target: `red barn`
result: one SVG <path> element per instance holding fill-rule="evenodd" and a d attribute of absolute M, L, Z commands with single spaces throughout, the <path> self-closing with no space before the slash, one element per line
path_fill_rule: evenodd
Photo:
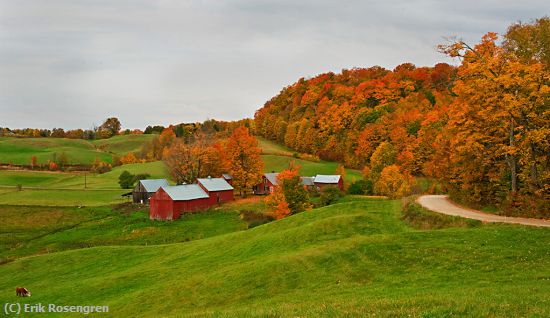
<path fill-rule="evenodd" d="M 222 174 L 222 178 L 226 180 L 225 181 L 231 185 L 232 185 L 233 179 L 231 175 L 227 173 L 223 173 L 225 174 Z"/>
<path fill-rule="evenodd" d="M 259 184 L 253 187 L 253 193 L 256 194 L 269 194 L 273 192 L 275 187 L 277 184 L 277 177 L 279 173 L 265 173 L 262 177 L 262 182 Z"/>
<path fill-rule="evenodd" d="M 199 178 L 197 180 L 198 184 L 202 189 L 208 193 L 209 197 L 209 204 L 213 205 L 234 200 L 233 193 L 234 188 L 223 178 Z"/>
<path fill-rule="evenodd" d="M 187 213 L 207 209 L 211 206 L 209 195 L 197 184 L 189 184 L 185 185 L 162 187 L 150 198 L 150 219 L 155 220 L 174 220 L 179 218 L 182 213 Z"/>
<path fill-rule="evenodd" d="M 314 179 L 314 183 L 317 189 L 321 191 L 324 187 L 331 186 L 338 187 L 342 192 L 343 190 L 343 180 L 340 175 L 316 175 Z"/>

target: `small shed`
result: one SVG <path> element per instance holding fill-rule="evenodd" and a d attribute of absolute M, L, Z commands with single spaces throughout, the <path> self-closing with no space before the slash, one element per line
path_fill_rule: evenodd
<path fill-rule="evenodd" d="M 273 192 L 277 183 L 277 177 L 279 173 L 273 173 L 275 172 L 271 173 L 267 173 L 263 174 L 261 183 L 253 187 L 253 193 L 256 194 L 260 195 L 265 194 L 269 194 Z"/>
<path fill-rule="evenodd" d="M 314 188 L 315 186 L 314 181 L 314 177 L 300 177 L 303 185 L 306 190 L 310 190 Z"/>
<path fill-rule="evenodd" d="M 166 187 L 169 186 L 167 179 L 146 179 L 144 180 L 140 180 L 132 192 L 133 200 L 134 203 L 149 204 L 149 200 L 153 195 L 156 192 L 162 187 Z"/>
<path fill-rule="evenodd" d="M 198 184 L 189 184 L 185 185 L 171 186 L 162 187 L 150 198 L 150 219 L 155 220 L 174 220 L 179 218 L 182 214 L 207 209 L 211 206 L 209 196 Z"/>
<path fill-rule="evenodd" d="M 198 184 L 203 190 L 207 192 L 210 198 L 210 204 L 213 205 L 234 200 L 234 188 L 223 178 L 199 178 L 197 180 Z"/>
<path fill-rule="evenodd" d="M 225 174 L 222 174 L 222 178 L 228 183 L 231 185 L 232 185 L 233 179 L 231 175 L 227 173 L 223 173 Z"/>
<path fill-rule="evenodd" d="M 316 175 L 314 179 L 314 184 L 318 190 L 322 190 L 324 187 L 331 186 L 338 187 L 342 192 L 343 190 L 343 180 L 340 175 Z"/>

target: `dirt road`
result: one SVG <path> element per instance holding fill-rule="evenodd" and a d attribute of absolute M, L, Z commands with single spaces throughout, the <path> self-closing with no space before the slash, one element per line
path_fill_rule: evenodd
<path fill-rule="evenodd" d="M 455 204 L 448 199 L 446 195 L 425 195 L 418 198 L 417 202 L 425 208 L 438 213 L 478 220 L 486 222 L 497 222 L 517 224 L 542 227 L 550 227 L 550 220 L 537 219 L 514 217 L 508 217 L 490 214 L 482 212 L 461 207 Z"/>

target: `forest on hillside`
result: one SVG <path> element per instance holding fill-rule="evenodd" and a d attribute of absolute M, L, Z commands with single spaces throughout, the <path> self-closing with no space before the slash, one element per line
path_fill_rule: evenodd
<path fill-rule="evenodd" d="M 461 202 L 468 202 L 477 206 L 495 205 L 510 214 L 550 217 L 550 19 L 546 17 L 529 23 L 517 23 L 510 26 L 506 34 L 500 38 L 494 33 L 487 33 L 476 46 L 456 39 L 438 47 L 442 53 L 460 59 L 460 65 L 456 67 L 443 63 L 430 67 L 418 67 L 409 63 L 401 64 L 393 70 L 376 67 L 343 70 L 340 74 L 330 73 L 322 74 L 310 79 L 301 78 L 267 102 L 255 115 L 255 126 L 257 134 L 302 152 L 316 155 L 324 159 L 342 162 L 348 167 L 363 169 L 366 180 L 374 184 L 382 178 L 396 177 L 405 180 L 412 180 L 411 176 L 426 176 L 439 181 L 445 191 Z"/>

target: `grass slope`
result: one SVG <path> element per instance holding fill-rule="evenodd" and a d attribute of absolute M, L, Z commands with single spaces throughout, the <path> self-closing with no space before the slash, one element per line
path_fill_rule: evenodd
<path fill-rule="evenodd" d="M 262 159 L 264 163 L 264 171 L 269 172 L 274 171 L 279 172 L 287 168 L 292 160 L 301 167 L 300 173 L 304 176 L 314 176 L 317 174 L 335 174 L 335 173 L 339 163 L 326 161 L 314 162 L 295 158 L 291 155 L 296 152 L 282 145 L 277 144 L 261 137 L 258 137 L 259 146 L 262 150 Z M 354 176 L 358 181 L 363 177 L 360 171 L 352 169 L 346 169 L 347 174 L 345 182 L 346 180 L 350 184 Z"/>
<path fill-rule="evenodd" d="M 184 243 L 155 246 L 124 246 L 89 248 L 22 259 L 0 266 L 0 302 L 109 305 L 112 317 L 163 316 L 225 316 L 229 317 L 270 316 L 373 316 L 448 317 L 461 316 L 480 317 L 521 316 L 546 317 L 550 315 L 550 249 L 550 230 L 507 225 L 490 225 L 473 228 L 452 228 L 422 231 L 406 226 L 400 219 L 400 203 L 396 201 L 367 199 L 358 199 L 307 212 L 248 230 Z M 14 286 L 26 286 L 34 292 L 31 299 L 15 298 Z"/>
<path fill-rule="evenodd" d="M 53 159 L 54 153 L 58 154 L 65 152 L 70 164 L 91 164 L 97 156 L 103 161 L 111 163 L 113 154 L 120 155 L 124 155 L 131 151 L 136 151 L 140 150 L 143 144 L 153 138 L 153 135 L 120 135 L 108 139 L 91 141 L 78 139 L 56 138 L 24 138 L 0 137 L 0 163 L 13 164 L 29 165 L 31 161 L 31 156 L 36 156 L 39 164 L 44 164 Z"/>
<path fill-rule="evenodd" d="M 114 209 L 110 207 L 96 207 L 90 208 L 26 206 L 0 206 L 0 223 L 3 227 L 0 231 L 0 264 L 7 260 L 29 255 L 49 253 L 66 250 L 87 247 L 113 245 L 145 245 L 165 243 L 183 242 L 246 229 L 248 224 L 239 217 L 241 206 L 236 204 L 226 204 L 203 213 L 183 215 L 181 219 L 171 222 L 161 222 L 148 220 L 148 208 L 142 208 L 131 205 L 120 206 Z M 248 208 L 255 208 L 249 205 Z"/>
<path fill-rule="evenodd" d="M 304 176 L 314 176 L 317 174 L 335 174 L 335 173 L 339 163 L 323 161 L 317 162 L 308 161 L 291 157 L 274 155 L 262 155 L 262 159 L 264 162 L 264 168 L 265 172 L 269 172 L 274 171 L 278 172 L 288 168 L 291 161 L 293 161 L 301 167 L 300 174 Z M 355 176 L 355 180 L 360 180 L 362 176 L 360 171 L 351 169 L 346 169 L 347 174 L 345 181 L 350 183 Z"/>

